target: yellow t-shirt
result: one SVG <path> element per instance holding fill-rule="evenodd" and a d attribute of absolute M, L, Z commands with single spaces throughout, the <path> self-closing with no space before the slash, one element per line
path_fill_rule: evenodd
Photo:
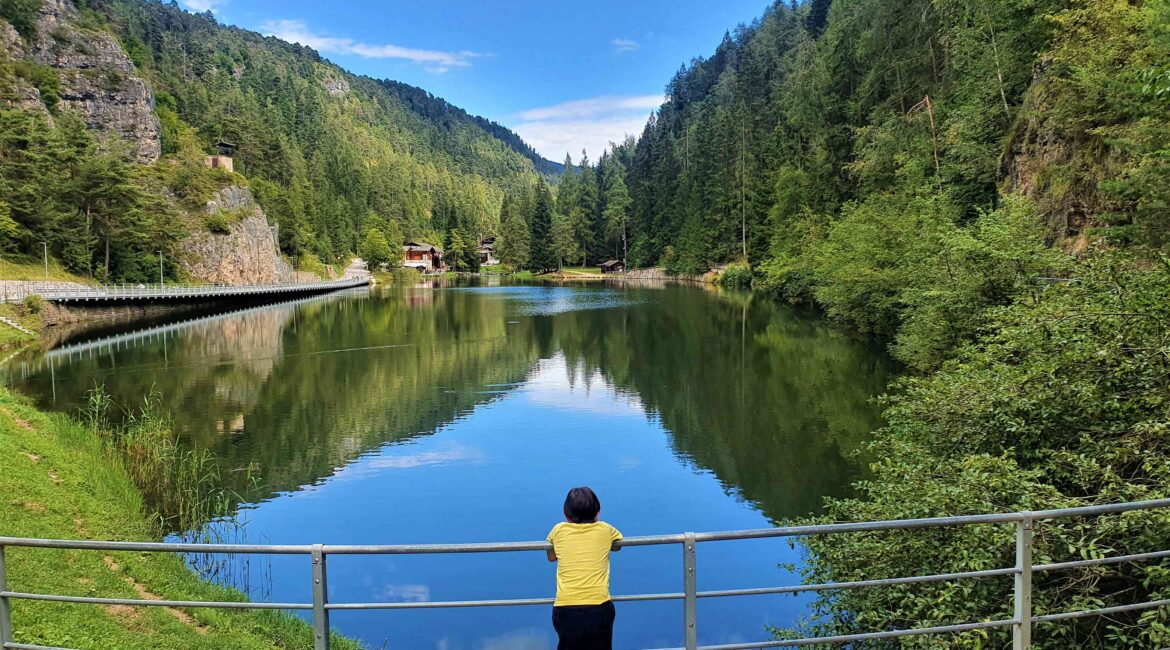
<path fill-rule="evenodd" d="M 554 606 L 598 605 L 610 600 L 609 583 L 610 567 L 609 556 L 612 544 L 622 539 L 622 535 L 616 528 L 604 522 L 578 524 L 567 522 L 560 522 L 550 532 L 547 539 L 553 546 L 557 561 L 557 593 Z"/>

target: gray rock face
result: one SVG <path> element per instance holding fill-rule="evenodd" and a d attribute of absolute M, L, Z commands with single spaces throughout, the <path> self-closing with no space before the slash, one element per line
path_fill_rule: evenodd
<path fill-rule="evenodd" d="M 242 217 L 231 226 L 227 234 L 214 234 L 200 224 L 192 228 L 193 234 L 182 244 L 187 256 L 180 265 L 194 280 L 233 285 L 287 282 L 293 278 L 293 271 L 277 253 L 273 233 L 264 213 L 247 188 L 234 186 L 222 189 L 206 206 L 206 213 L 210 215 L 226 212 Z"/>
<path fill-rule="evenodd" d="M 346 94 L 350 91 L 350 86 L 347 80 L 343 78 L 330 78 L 323 79 L 322 83 L 324 87 L 331 96 L 336 97 L 342 96 Z"/>
<path fill-rule="evenodd" d="M 78 12 L 69 0 L 44 0 L 37 23 L 36 37 L 29 42 L 20 39 L 10 27 L 4 26 L 9 34 L 0 34 L 0 45 L 14 58 L 24 58 L 54 68 L 61 78 L 59 109 L 75 111 L 81 115 L 89 129 L 120 138 L 129 143 L 133 157 L 140 163 L 154 163 L 161 154 L 161 126 L 153 110 L 153 95 L 144 81 L 135 75 L 135 67 L 118 42 L 107 32 L 84 29 L 77 26 Z M 39 94 L 30 95 L 25 91 L 20 102 L 21 108 L 35 99 L 39 105 Z"/>

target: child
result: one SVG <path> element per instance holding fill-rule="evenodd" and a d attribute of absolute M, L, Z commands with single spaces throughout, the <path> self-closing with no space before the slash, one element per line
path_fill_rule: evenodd
<path fill-rule="evenodd" d="M 559 636 L 558 650 L 611 650 L 615 609 L 609 592 L 610 552 L 621 550 L 617 545 L 623 534 L 607 523 L 598 521 L 601 502 L 589 487 L 577 487 L 568 492 L 563 509 L 566 521 L 555 525 L 546 539 L 554 546 L 546 552 L 549 562 L 557 562 L 557 593 L 553 611 L 553 625 Z"/>

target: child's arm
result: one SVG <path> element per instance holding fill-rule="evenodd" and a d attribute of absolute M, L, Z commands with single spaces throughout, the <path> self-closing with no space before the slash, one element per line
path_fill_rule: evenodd
<path fill-rule="evenodd" d="M 556 562 L 558 558 L 555 553 L 555 550 L 550 548 L 546 550 L 546 556 L 549 562 Z"/>

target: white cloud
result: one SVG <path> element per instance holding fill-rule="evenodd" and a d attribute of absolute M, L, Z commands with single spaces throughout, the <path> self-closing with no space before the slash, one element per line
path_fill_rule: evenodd
<path fill-rule="evenodd" d="M 643 96 L 601 96 L 587 99 L 570 101 L 550 106 L 527 110 L 520 113 L 519 117 L 524 120 L 531 121 L 558 119 L 595 117 L 621 111 L 637 110 L 646 112 L 658 108 L 665 99 L 663 95 L 647 95 Z"/>
<path fill-rule="evenodd" d="M 512 129 L 544 156 L 559 161 L 569 152 L 576 160 L 584 148 L 594 160 L 612 143 L 620 143 L 628 135 L 637 135 L 641 133 L 651 112 L 662 104 L 664 97 L 660 95 L 637 96 L 602 96 L 526 110 L 517 115 L 520 121 Z"/>
<path fill-rule="evenodd" d="M 220 5 L 225 4 L 226 0 L 183 0 L 183 6 L 189 10 L 196 13 L 202 13 L 208 11 L 215 12 Z"/>
<path fill-rule="evenodd" d="M 266 21 L 261 28 L 266 35 L 274 36 L 283 40 L 301 44 L 327 54 L 354 55 L 369 59 L 400 59 L 424 66 L 428 71 L 441 74 L 453 68 L 470 66 L 473 59 L 486 55 L 468 50 L 455 51 L 430 50 L 404 47 L 391 44 L 370 44 L 343 37 L 332 37 L 313 32 L 303 21 L 282 19 Z M 220 0 L 197 0 L 201 2 L 216 2 Z"/>
<path fill-rule="evenodd" d="M 615 38 L 610 43 L 614 49 L 614 54 L 621 54 L 627 52 L 638 50 L 641 47 L 639 43 L 630 39 L 624 38 Z"/>

